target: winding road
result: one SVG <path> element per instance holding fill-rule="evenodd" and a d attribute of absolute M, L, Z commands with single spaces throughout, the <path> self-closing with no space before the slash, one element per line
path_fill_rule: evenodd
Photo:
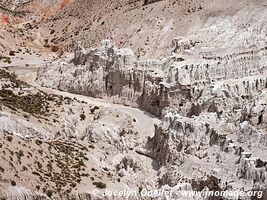
<path fill-rule="evenodd" d="M 72 98 L 76 98 L 77 100 L 86 102 L 94 105 L 107 107 L 127 114 L 131 116 L 137 120 L 136 127 L 139 130 L 143 137 L 153 136 L 154 132 L 154 124 L 159 124 L 160 120 L 153 115 L 147 112 L 141 110 L 137 108 L 128 107 L 123 105 L 115 104 L 105 101 L 105 100 L 71 93 L 57 90 L 40 86 L 36 81 L 35 81 L 37 77 L 37 73 L 39 66 L 44 64 L 47 59 L 47 54 L 42 55 L 40 56 L 34 53 L 32 55 L 19 53 L 16 57 L 12 58 L 12 64 L 5 64 L 4 67 L 14 72 L 18 77 L 21 80 L 36 88 L 49 94 L 53 94 L 60 95 Z"/>

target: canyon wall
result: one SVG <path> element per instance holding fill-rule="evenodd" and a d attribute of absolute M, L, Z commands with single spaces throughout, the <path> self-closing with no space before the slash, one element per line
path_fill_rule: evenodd
<path fill-rule="evenodd" d="M 178 183 L 189 183 L 190 188 L 202 190 L 206 187 L 210 190 L 227 190 L 243 188 L 247 191 L 261 188 L 266 189 L 266 145 L 267 115 L 266 111 L 267 99 L 267 62 L 266 9 L 259 7 L 253 11 L 246 9 L 241 10 L 233 17 L 218 17 L 210 18 L 201 28 L 194 30 L 186 37 L 176 37 L 173 41 L 173 51 L 166 57 L 159 59 L 138 59 L 130 49 L 118 49 L 108 40 L 104 40 L 98 48 L 84 48 L 81 43 L 76 44 L 75 53 L 62 59 L 48 63 L 39 70 L 37 81 L 43 86 L 80 94 L 103 98 L 113 102 L 140 108 L 162 118 L 162 123 L 155 126 L 155 133 L 142 148 L 137 150 L 139 154 L 148 156 L 159 163 L 159 187 L 176 187 Z"/>

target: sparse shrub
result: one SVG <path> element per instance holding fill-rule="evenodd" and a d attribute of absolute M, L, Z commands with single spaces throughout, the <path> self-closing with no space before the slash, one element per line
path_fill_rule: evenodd
<path fill-rule="evenodd" d="M 34 171 L 33 170 L 32 174 L 37 176 L 41 176 L 40 175 L 38 172 Z"/>
<path fill-rule="evenodd" d="M 81 149 L 81 150 L 86 151 L 88 151 L 88 147 L 87 149 L 84 145 Z"/>
<path fill-rule="evenodd" d="M 35 142 L 39 147 L 42 143 L 42 141 L 37 139 Z"/>
<path fill-rule="evenodd" d="M 53 168 L 52 163 L 50 160 L 47 165 L 47 168 L 49 172 L 52 172 Z"/>
<path fill-rule="evenodd" d="M 90 112 L 93 114 L 95 111 L 96 110 L 100 108 L 98 106 L 94 106 L 94 107 L 90 109 Z"/>
<path fill-rule="evenodd" d="M 85 120 L 86 117 L 84 113 L 83 112 L 80 116 L 81 121 Z"/>
<path fill-rule="evenodd" d="M 43 150 L 41 149 L 39 149 L 38 152 L 40 155 L 43 155 Z"/>
<path fill-rule="evenodd" d="M 87 177 L 91 176 L 87 173 L 82 173 L 81 176 Z"/>
<path fill-rule="evenodd" d="M 13 140 L 13 137 L 11 136 L 7 136 L 7 140 L 10 142 L 14 141 Z"/>
<path fill-rule="evenodd" d="M 3 172 L 5 171 L 3 167 L 0 166 L 0 172 L 4 173 Z"/>
<path fill-rule="evenodd" d="M 15 56 L 15 51 L 10 51 L 9 54 L 11 56 Z"/>
<path fill-rule="evenodd" d="M 140 185 L 139 189 L 139 193 L 141 193 L 143 189 Z"/>
<path fill-rule="evenodd" d="M 52 46 L 52 50 L 51 48 L 52 52 L 56 52 L 59 51 L 59 47 L 57 46 Z"/>
<path fill-rule="evenodd" d="M 91 171 L 95 171 L 93 172 L 98 171 L 94 168 L 92 168 Z"/>
<path fill-rule="evenodd" d="M 55 30 L 53 28 L 50 33 L 51 35 L 55 33 Z"/>
<path fill-rule="evenodd" d="M 75 188 L 76 187 L 76 183 L 72 183 L 71 182 L 70 187 Z"/>
<path fill-rule="evenodd" d="M 103 170 L 105 171 L 109 171 L 107 167 L 104 167 Z"/>
<path fill-rule="evenodd" d="M 106 184 L 102 182 L 93 182 L 93 186 L 94 185 L 98 188 L 102 189 L 106 188 Z"/>
<path fill-rule="evenodd" d="M 17 152 L 16 153 L 18 160 L 20 160 L 22 156 L 23 158 L 24 154 L 22 150 L 20 150 Z"/>
<path fill-rule="evenodd" d="M 16 182 L 12 180 L 11 179 L 11 184 L 12 186 L 16 186 Z"/>
<path fill-rule="evenodd" d="M 36 161 L 37 168 L 40 170 L 42 169 L 42 164 L 38 161 Z"/>
<path fill-rule="evenodd" d="M 75 168 L 78 168 L 79 169 L 83 166 L 85 166 L 84 162 L 82 161 L 84 160 L 79 160 L 77 164 L 76 163 Z"/>
<path fill-rule="evenodd" d="M 22 171 L 28 171 L 28 168 L 25 166 L 23 166 L 22 169 Z"/>
<path fill-rule="evenodd" d="M 53 191 L 49 190 L 47 190 L 46 193 L 49 198 L 51 198 L 53 194 Z"/>

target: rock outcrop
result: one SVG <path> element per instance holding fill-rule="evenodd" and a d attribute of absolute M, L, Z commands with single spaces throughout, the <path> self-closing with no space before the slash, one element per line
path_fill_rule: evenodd
<path fill-rule="evenodd" d="M 149 18 L 144 24 L 153 26 L 146 28 L 124 23 L 116 25 L 107 18 L 101 18 L 101 12 L 91 16 L 92 21 L 82 24 L 81 13 L 74 14 L 76 9 L 84 5 L 82 0 L 61 2 L 52 0 L 44 2 L 35 12 L 41 12 L 40 17 L 48 18 L 60 9 L 65 13 L 61 16 L 55 15 L 49 27 L 49 35 L 45 40 L 45 46 L 52 44 L 63 44 L 65 35 L 67 40 L 79 36 L 79 31 L 87 29 L 91 36 L 73 45 L 75 49 L 73 54 L 61 54 L 52 61 L 48 61 L 39 68 L 35 85 L 41 90 L 47 90 L 52 93 L 68 94 L 61 91 L 105 99 L 96 106 L 70 98 L 42 93 L 35 88 L 24 92 L 18 80 L 11 74 L 1 71 L 1 104 L 0 123 L 2 159 L 6 161 L 0 171 L 4 190 L 1 197 L 10 200 L 24 198 L 28 200 L 35 199 L 71 199 L 76 200 L 115 199 L 91 194 L 97 188 L 101 193 L 105 188 L 120 190 L 130 187 L 140 192 L 141 188 L 150 189 L 201 191 L 251 191 L 255 190 L 266 191 L 267 187 L 267 107 L 267 25 L 267 11 L 264 4 L 256 3 L 230 11 L 221 15 L 214 10 L 206 15 L 193 18 L 195 12 L 202 12 L 205 5 L 214 6 L 214 3 L 191 1 L 192 6 L 187 7 L 187 3 L 153 0 L 139 1 L 133 0 L 117 2 L 102 10 L 112 11 L 114 7 L 113 17 L 121 17 L 123 13 L 131 13 L 122 8 L 126 3 L 129 10 L 143 9 L 144 13 L 171 12 L 174 6 L 180 7 L 178 12 L 190 17 L 184 17 L 196 25 L 184 31 L 174 31 L 176 17 L 171 17 L 165 22 L 158 14 L 156 22 Z M 121 105 L 112 105 L 107 102 L 125 105 L 141 109 L 155 115 L 162 121 L 156 125 L 153 133 L 153 120 L 144 120 L 147 113 L 135 113 L 131 116 L 132 109 L 126 115 L 126 108 L 115 110 Z M 120 47 L 127 43 L 131 48 L 118 48 L 109 40 L 103 40 L 97 48 L 86 48 L 83 43 L 95 43 L 101 36 L 108 34 Z M 56 23 L 72 12 L 73 21 L 60 32 L 61 26 Z M 80 13 L 91 6 L 94 11 L 102 6 L 95 1 L 83 1 L 87 3 Z M 160 33 L 147 34 L 152 27 L 159 27 Z M 117 34 L 120 28 L 127 26 L 131 31 Z M 202 200 L 221 199 L 230 200 L 224 197 L 213 198 L 195 197 Z M 144 197 L 143 199 L 169 199 L 169 197 Z M 169 32 L 173 32 L 177 35 L 173 40 L 169 40 Z M 169 52 L 159 59 L 162 49 Z M 153 59 L 142 59 L 154 52 Z M 44 10 L 52 5 L 50 12 L 44 15 Z M 39 0 L 28 5 L 34 9 Z M 139 45 L 132 45 L 132 41 L 140 40 Z M 146 51 L 151 47 L 155 48 L 148 55 Z M 242 198 L 245 199 L 264 199 L 264 197 Z M 69 32 L 75 27 L 79 27 L 73 34 Z M 76 6 L 70 12 L 68 5 Z M 128 199 L 141 199 L 138 195 Z M 31 22 L 36 29 L 38 23 Z M 81 98 L 91 102 L 87 96 Z M 10 175 L 14 175 L 14 180 L 10 181 Z M 219 6 L 226 3 L 217 1 Z M 20 66 L 24 71 L 31 70 Z M 239 6 L 247 3 L 243 0 Z M 173 198 L 183 199 L 178 195 Z M 116 27 L 115 31 L 111 31 L 112 27 Z M 33 184 L 27 184 L 31 179 Z M 35 67 L 27 65 L 30 69 Z M 29 77 L 21 75 L 25 79 Z"/>
<path fill-rule="evenodd" d="M 198 188 L 202 185 L 211 190 L 215 187 L 219 190 L 228 190 L 235 189 L 248 191 L 258 188 L 266 188 L 266 140 L 267 120 L 266 115 L 267 95 L 266 91 L 267 85 L 267 52 L 265 31 L 266 27 L 266 9 L 258 8 L 251 12 L 245 9 L 239 11 L 234 18 L 226 17 L 227 18 L 217 17 L 209 19 L 203 26 L 186 37 L 178 37 L 173 40 L 173 51 L 170 56 L 156 60 L 138 60 L 132 51 L 128 49 L 118 49 L 108 40 L 103 41 L 99 48 L 84 49 L 80 43 L 76 47 L 75 54 L 61 60 L 43 66 L 38 73 L 38 82 L 44 86 L 75 93 L 104 98 L 114 102 L 141 108 L 162 118 L 162 124 L 155 126 L 155 136 L 148 139 L 147 143 L 143 148 L 136 150 L 139 154 L 148 156 L 156 161 L 160 165 L 158 187 L 163 187 L 167 185 L 173 188 L 177 187 L 177 183 L 188 183 L 188 188 L 201 190 L 205 187 Z M 255 17 L 259 20 L 254 23 L 250 23 Z"/>
<path fill-rule="evenodd" d="M 197 115 L 201 112 L 215 112 L 219 115 L 230 112 L 235 109 L 239 109 L 243 105 L 252 100 L 254 96 L 258 94 L 267 87 L 266 70 L 266 59 L 267 55 L 266 38 L 263 33 L 266 28 L 266 19 L 259 16 L 266 15 L 266 10 L 259 8 L 250 14 L 245 8 L 236 15 L 243 20 L 233 19 L 223 19 L 218 17 L 216 22 L 212 19 L 194 34 L 184 38 L 176 38 L 174 43 L 175 47 L 173 55 L 159 60 L 138 60 L 130 49 L 118 49 L 108 40 L 103 41 L 99 48 L 84 49 L 79 42 L 77 45 L 73 59 L 69 59 L 58 61 L 43 67 L 39 72 L 38 81 L 44 86 L 56 88 L 66 91 L 97 97 L 107 98 L 117 103 L 121 103 L 133 106 L 137 106 L 154 114 L 160 116 L 164 108 L 171 107 L 186 116 Z M 239 24 L 247 23 L 256 16 L 260 18 L 250 29 L 246 29 L 247 25 L 241 28 L 242 32 L 237 28 Z M 223 46 L 215 48 L 208 46 L 211 42 Z M 242 19 L 243 14 L 248 14 L 247 19 Z M 228 28 L 231 32 L 226 32 Z M 253 45 L 256 41 L 257 46 Z"/>
<path fill-rule="evenodd" d="M 160 83 L 163 79 L 162 75 L 161 75 L 166 65 L 164 61 L 137 61 L 131 50 L 127 49 L 117 49 L 108 41 L 103 41 L 100 48 L 84 50 L 78 44 L 75 56 L 69 63 L 65 61 L 60 61 L 55 64 L 58 67 L 45 67 L 39 70 L 38 76 L 38 81 L 44 86 L 55 88 L 71 92 L 97 97 L 107 98 L 115 102 L 142 108 L 149 111 L 154 114 L 159 115 L 164 107 L 167 106 L 167 97 L 166 88 Z M 171 59 L 165 62 L 172 62 Z M 154 68 L 158 65 L 158 69 Z"/>
<path fill-rule="evenodd" d="M 22 137 L 29 138 L 33 137 L 43 139 L 49 139 L 53 138 L 53 136 L 51 132 L 47 130 L 46 130 L 42 127 L 37 126 L 36 124 L 32 124 L 26 121 L 27 120 L 18 119 L 14 119 L 6 113 L 1 113 L 0 111 L 0 132 L 6 133 L 19 136 Z"/>

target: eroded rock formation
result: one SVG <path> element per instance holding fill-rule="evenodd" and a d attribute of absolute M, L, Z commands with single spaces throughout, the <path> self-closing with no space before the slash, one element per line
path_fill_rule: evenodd
<path fill-rule="evenodd" d="M 162 59 L 138 60 L 130 49 L 118 49 L 108 40 L 103 41 L 98 48 L 84 49 L 81 44 L 77 45 L 75 54 L 58 61 L 50 63 L 40 69 L 38 73 L 38 82 L 44 86 L 75 93 L 104 98 L 114 102 L 141 108 L 162 118 L 162 123 L 155 126 L 155 135 L 149 139 L 144 147 L 136 150 L 140 155 L 145 155 L 157 161 L 160 169 L 158 186 L 175 188 L 178 183 L 188 183 L 188 188 L 204 189 L 203 184 L 209 189 L 229 190 L 243 188 L 247 191 L 259 188 L 266 188 L 266 130 L 267 118 L 266 114 L 267 94 L 267 74 L 266 19 L 266 9 L 258 7 L 252 12 L 245 9 L 239 11 L 235 18 L 225 17 L 216 17 L 209 20 L 200 28 L 185 37 L 178 37 L 173 40 L 173 51 L 171 55 Z M 259 20 L 254 23 L 250 23 L 255 17 Z"/>

